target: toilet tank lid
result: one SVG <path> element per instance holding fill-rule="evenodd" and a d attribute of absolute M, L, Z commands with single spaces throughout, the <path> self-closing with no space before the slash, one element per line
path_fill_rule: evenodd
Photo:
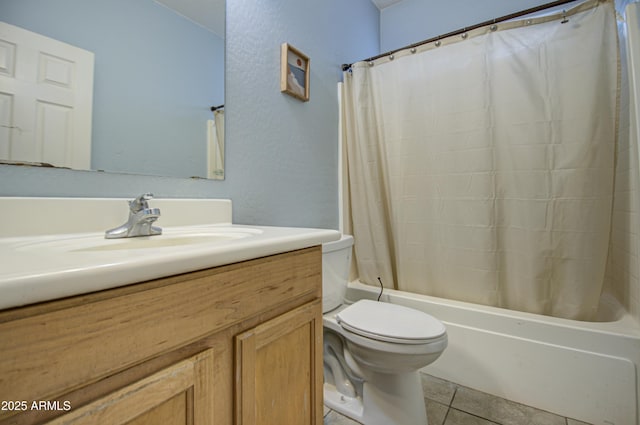
<path fill-rule="evenodd" d="M 336 317 L 337 321 L 347 329 L 355 333 L 370 337 L 381 337 L 381 339 L 414 341 L 414 343 L 425 342 L 432 339 L 441 337 L 447 332 L 444 324 L 432 316 L 421 311 L 395 304 L 365 300 L 360 300 L 340 312 Z"/>
<path fill-rule="evenodd" d="M 343 235 L 340 239 L 335 241 L 324 243 L 322 245 L 322 252 L 324 253 L 336 251 L 342 249 L 351 247 L 353 244 L 353 237 L 350 235 Z"/>

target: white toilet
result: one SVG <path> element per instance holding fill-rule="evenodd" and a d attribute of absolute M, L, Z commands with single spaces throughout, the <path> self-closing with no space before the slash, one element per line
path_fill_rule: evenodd
<path fill-rule="evenodd" d="M 343 304 L 348 281 L 353 241 L 352 236 L 343 236 L 339 241 L 323 244 L 324 402 L 326 406 L 365 425 L 426 425 L 427 421 L 422 386 L 418 370 L 436 360 L 447 346 L 447 336 L 445 326 L 432 316 L 404 306 L 362 299 L 350 305 Z"/>

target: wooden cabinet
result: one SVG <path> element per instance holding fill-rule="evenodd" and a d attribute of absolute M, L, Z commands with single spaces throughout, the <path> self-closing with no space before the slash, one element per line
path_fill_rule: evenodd
<path fill-rule="evenodd" d="M 269 424 L 299 424 L 322 423 L 322 385 L 323 379 L 322 360 L 322 322 L 316 311 L 316 306 L 313 302 L 242 333 L 236 337 L 236 373 L 238 377 L 238 384 L 236 388 L 236 425 Z"/>
<path fill-rule="evenodd" d="M 200 354 L 179 362 L 110 394 L 51 421 L 51 425 L 74 424 L 80 425 L 99 424 L 108 424 L 117 425 L 121 424 L 140 425 L 152 424 L 175 425 L 200 424 L 213 425 L 213 414 L 212 405 L 214 386 L 213 379 L 213 350 L 209 349 Z"/>
<path fill-rule="evenodd" d="M 41 304 L 0 311 L 0 401 L 20 402 L 0 411 L 0 424 L 160 424 L 229 425 L 234 424 L 293 425 L 322 423 L 322 374 L 321 249 L 316 247 Z"/>

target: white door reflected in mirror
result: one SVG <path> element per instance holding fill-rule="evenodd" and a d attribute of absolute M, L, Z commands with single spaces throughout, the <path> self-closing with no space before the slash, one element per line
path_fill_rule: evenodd
<path fill-rule="evenodd" d="M 96 1 L 74 0 L 45 1 L 35 0 L 0 1 L 0 21 L 85 49 L 95 55 L 95 72 L 93 82 L 90 130 L 90 165 L 71 165 L 71 169 L 89 169 L 103 172 L 204 179 L 209 177 L 207 121 L 213 118 L 210 107 L 224 104 L 224 0 L 100 0 Z M 8 153 L 8 138 L 16 139 L 24 126 L 15 122 L 16 116 L 3 105 L 5 112 L 0 117 L 0 136 Z M 4 79 L 2 73 L 11 68 L 7 55 L 12 46 L 0 41 L 0 80 Z M 55 116 L 48 110 L 49 123 L 64 124 L 68 122 L 61 116 L 65 109 L 55 109 Z M 57 165 L 61 163 L 47 157 L 34 160 Z M 7 104 L 12 95 L 3 97 L 0 93 L 0 102 Z M 52 128 L 38 134 L 48 137 L 53 133 Z M 61 152 L 57 149 L 47 154 Z"/>
<path fill-rule="evenodd" d="M 0 21 L 0 111 L 0 160 L 12 162 L 43 163 L 55 166 L 87 170 L 91 168 L 91 139 L 94 60 L 93 53 L 15 26 Z"/>

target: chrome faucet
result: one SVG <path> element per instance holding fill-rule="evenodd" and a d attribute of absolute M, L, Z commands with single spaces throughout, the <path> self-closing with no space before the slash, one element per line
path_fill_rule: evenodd
<path fill-rule="evenodd" d="M 147 201 L 153 197 L 153 193 L 146 193 L 141 195 L 129 202 L 129 217 L 126 223 L 118 227 L 105 231 L 105 239 L 124 238 L 159 235 L 162 233 L 162 229 L 151 225 L 161 216 L 160 209 L 156 208 L 150 208 Z"/>

